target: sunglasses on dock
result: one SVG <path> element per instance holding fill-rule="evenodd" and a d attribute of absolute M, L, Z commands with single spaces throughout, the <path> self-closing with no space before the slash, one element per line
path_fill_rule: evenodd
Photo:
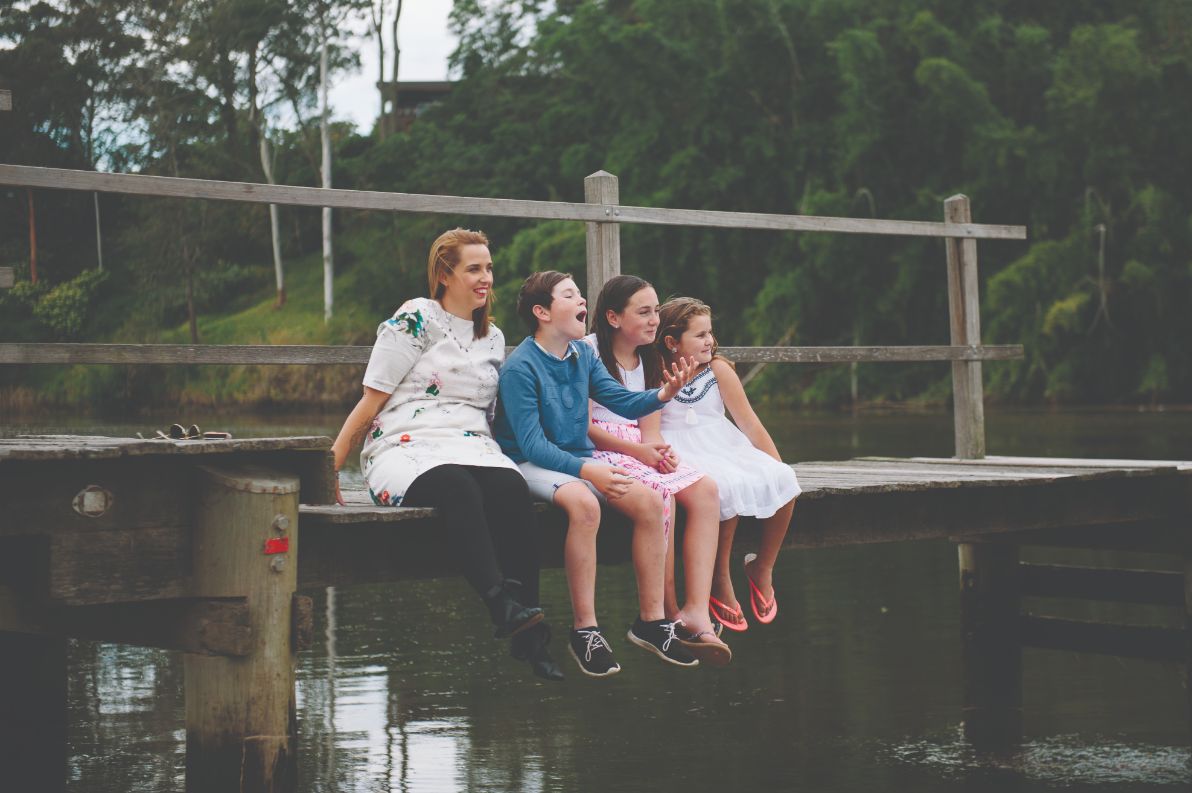
<path fill-rule="evenodd" d="M 155 434 L 158 439 L 179 440 L 208 439 L 231 439 L 232 435 L 228 432 L 218 431 L 202 432 L 198 426 L 194 424 L 184 428 L 181 424 L 175 423 L 170 426 L 166 432 L 158 430 Z"/>

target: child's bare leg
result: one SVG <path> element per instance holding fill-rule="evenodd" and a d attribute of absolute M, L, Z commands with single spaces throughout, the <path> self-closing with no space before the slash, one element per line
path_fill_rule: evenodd
<path fill-rule="evenodd" d="M 773 597 L 772 572 L 789 527 L 795 504 L 794 498 L 772 516 L 762 521 L 761 539 L 757 556 L 746 568 L 747 573 L 768 600 Z"/>
<path fill-rule="evenodd" d="M 668 619 L 674 618 L 680 611 L 677 595 L 675 575 L 675 525 L 677 521 L 677 510 L 672 500 L 670 512 L 672 516 L 671 526 L 667 538 L 666 562 L 664 586 L 664 610 Z M 675 498 L 668 495 L 667 498 Z"/>
<path fill-rule="evenodd" d="M 648 621 L 664 619 L 663 596 L 667 552 L 662 530 L 662 497 L 660 493 L 636 481 L 631 484 L 627 495 L 609 502 L 612 507 L 628 517 L 633 523 L 632 552 L 637 584 L 641 620 Z"/>
<path fill-rule="evenodd" d="M 682 619 L 689 630 L 695 633 L 712 630 L 708 609 L 708 599 L 711 591 L 714 566 L 716 560 L 719 531 L 719 496 L 715 481 L 706 477 L 677 493 L 676 498 L 686 511 L 684 547 L 685 593 L 684 605 L 680 613 Z"/>
<path fill-rule="evenodd" d="M 736 597 L 731 578 L 731 558 L 736 529 L 740 518 L 736 516 L 720 522 L 716 558 L 714 569 L 711 594 L 727 606 L 739 610 L 740 606 Z"/>
<path fill-rule="evenodd" d="M 577 629 L 597 625 L 595 610 L 596 556 L 596 540 L 600 519 L 600 503 L 583 482 L 570 482 L 556 489 L 553 503 L 564 511 L 569 519 L 564 550 L 564 561 L 573 613 L 573 628 Z"/>

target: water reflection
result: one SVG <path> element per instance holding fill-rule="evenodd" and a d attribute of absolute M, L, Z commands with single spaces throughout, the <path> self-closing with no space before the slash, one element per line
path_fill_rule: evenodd
<path fill-rule="evenodd" d="M 1116 785 L 1135 790 L 1173 786 L 1185 787 L 1189 778 L 1189 752 L 1186 748 L 1130 743 L 1097 736 L 1063 735 L 1027 742 L 1017 751 L 1002 755 L 978 754 L 963 739 L 962 730 L 956 730 L 953 734 L 890 746 L 878 745 L 875 749 L 896 763 L 930 770 L 945 779 L 961 781 L 979 776 L 991 780 L 1003 779 L 1009 782 L 1038 782 L 1067 787 Z"/>
<path fill-rule="evenodd" d="M 587 681 L 566 661 L 567 683 L 551 686 L 535 681 L 492 640 L 464 582 L 446 579 L 314 592 L 317 646 L 300 656 L 297 684 L 302 791 L 591 790 L 660 788 L 706 791 L 758 788 L 858 791 L 892 789 L 1033 791 L 1075 786 L 1111 790 L 1187 787 L 1189 754 L 1182 667 L 1030 649 L 1024 661 L 1027 742 L 1021 751 L 1002 757 L 975 755 L 960 737 L 959 625 L 955 549 L 947 543 L 920 543 L 783 554 L 776 576 L 783 613 L 776 625 L 731 638 L 735 659 L 727 670 L 672 670 L 627 644 L 623 635 L 636 606 L 630 567 L 600 567 L 599 610 L 624 672 L 608 681 Z M 81 791 L 165 791 L 183 788 L 182 658 L 166 652 L 75 641 L 70 657 L 70 789 Z M 1192 415 L 1021 412 L 989 415 L 989 448 L 999 453 L 1187 459 L 1192 448 Z M 862 455 L 950 455 L 952 418 L 947 414 L 779 416 L 764 416 L 787 459 L 840 459 Z M 253 418 L 203 423 L 232 430 L 239 436 L 335 433 L 338 417 L 289 420 L 273 427 Z M 1063 616 L 1168 624 L 1180 616 L 1158 609 L 1061 602 Z M 151 420 L 92 427 L 44 421 L 23 423 L 22 432 L 88 431 L 129 435 L 161 424 Z M 544 605 L 562 633 L 569 615 L 564 577 L 554 569 L 544 575 Z M 1092 561 L 1136 566 L 1165 560 L 1100 552 Z M 1081 563 L 1083 559 L 1032 550 L 1033 560 Z"/>

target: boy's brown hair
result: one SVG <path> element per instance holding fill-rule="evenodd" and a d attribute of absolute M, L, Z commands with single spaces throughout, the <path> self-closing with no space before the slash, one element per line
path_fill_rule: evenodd
<path fill-rule="evenodd" d="M 548 309 L 553 301 L 552 292 L 556 285 L 566 279 L 573 278 L 570 274 L 552 270 L 533 273 L 525 279 L 519 291 L 516 311 L 532 334 L 538 330 L 539 322 L 533 311 L 534 306 L 542 306 Z"/>

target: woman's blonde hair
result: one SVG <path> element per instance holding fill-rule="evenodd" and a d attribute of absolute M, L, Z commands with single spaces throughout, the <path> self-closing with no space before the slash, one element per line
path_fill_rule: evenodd
<path fill-rule="evenodd" d="M 432 244 L 428 258 L 427 272 L 429 293 L 434 300 L 441 300 L 447 286 L 442 282 L 454 272 L 460 261 L 462 247 L 469 245 L 489 245 L 489 241 L 484 232 L 459 228 L 455 228 L 442 233 Z M 487 336 L 489 329 L 491 308 L 493 304 L 493 290 L 490 288 L 485 305 L 473 311 L 474 337 L 478 339 Z"/>
<path fill-rule="evenodd" d="M 713 317 L 709 306 L 696 298 L 686 297 L 673 297 L 666 301 L 659 309 L 660 321 L 655 344 L 664 363 L 668 365 L 674 361 L 675 355 L 666 347 L 666 338 L 671 338 L 678 342 L 682 335 L 688 328 L 692 319 L 697 316 Z M 718 354 L 718 344 L 713 333 L 713 359 L 728 360 Z"/>

